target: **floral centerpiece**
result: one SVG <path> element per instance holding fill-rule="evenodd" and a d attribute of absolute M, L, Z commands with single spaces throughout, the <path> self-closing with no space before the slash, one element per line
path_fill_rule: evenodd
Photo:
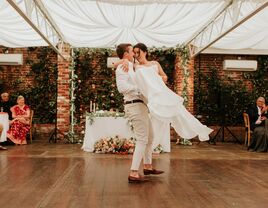
<path fill-rule="evenodd" d="M 131 137 L 132 138 L 126 139 L 128 138 L 121 138 L 117 135 L 114 137 L 110 137 L 102 138 L 95 143 L 94 146 L 94 153 L 102 153 L 121 154 L 132 154 L 134 151 L 135 147 L 136 139 Z M 154 150 L 153 152 L 156 153 L 163 153 L 163 149 L 161 145 L 159 144 Z"/>
<path fill-rule="evenodd" d="M 176 145 L 177 144 L 188 146 L 191 146 L 192 144 L 193 143 L 189 140 L 185 139 L 181 138 L 183 139 L 177 139 Z"/>
<path fill-rule="evenodd" d="M 162 145 L 161 147 L 161 145 L 160 143 L 158 146 L 154 148 L 153 153 L 159 153 L 157 154 L 162 153 L 164 152 Z"/>
<path fill-rule="evenodd" d="M 132 154 L 134 150 L 135 144 L 135 139 L 133 138 L 128 139 L 124 138 L 120 138 L 119 136 L 114 136 L 116 137 L 112 137 L 102 138 L 95 143 L 94 146 L 94 152 L 97 153 L 103 153 L 122 154 Z"/>

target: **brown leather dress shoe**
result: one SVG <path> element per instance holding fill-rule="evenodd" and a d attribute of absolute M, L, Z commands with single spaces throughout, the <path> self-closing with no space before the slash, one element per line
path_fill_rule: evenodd
<path fill-rule="evenodd" d="M 139 176 L 141 177 L 138 177 L 128 176 L 128 182 L 131 183 L 141 183 L 149 181 L 148 179 L 144 179 L 146 178 Z"/>
<path fill-rule="evenodd" d="M 161 170 L 151 169 L 153 170 L 148 169 L 144 169 L 144 171 L 143 169 L 144 175 L 151 175 L 149 174 L 158 175 L 163 173 L 165 172 Z"/>

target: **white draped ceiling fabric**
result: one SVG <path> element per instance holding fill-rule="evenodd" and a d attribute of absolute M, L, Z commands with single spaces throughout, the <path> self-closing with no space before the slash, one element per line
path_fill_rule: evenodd
<path fill-rule="evenodd" d="M 142 42 L 151 47 L 173 47 L 179 44 L 184 44 L 221 10 L 227 0 L 119 0 L 41 0 L 44 6 L 63 35 L 65 40 L 74 47 L 87 47 L 102 48 L 113 47 L 118 44 L 124 42 L 128 42 L 134 44 L 138 42 Z M 213 48 L 224 49 L 237 49 L 266 50 L 268 55 L 268 8 L 265 8 L 250 19 L 212 45 Z M 25 21 L 9 4 L 6 0 L 0 0 L 0 45 L 11 47 L 46 46 L 47 44 Z M 16 0 L 21 9 L 25 10 L 24 0 Z M 247 5 L 240 12 L 247 12 Z"/>

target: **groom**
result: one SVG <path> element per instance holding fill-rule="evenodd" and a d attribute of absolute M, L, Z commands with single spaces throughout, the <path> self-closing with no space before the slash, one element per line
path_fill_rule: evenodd
<path fill-rule="evenodd" d="M 131 183 L 137 183 L 147 181 L 138 172 L 142 160 L 143 158 L 144 167 L 143 168 L 144 175 L 157 174 L 162 174 L 164 171 L 153 169 L 152 164 L 152 141 L 153 135 L 152 126 L 148 114 L 148 109 L 145 103 L 143 102 L 142 97 L 133 79 L 135 75 L 133 69 L 133 48 L 131 44 L 121 44 L 117 46 L 116 51 L 119 58 L 128 60 L 128 70 L 127 72 L 123 70 L 122 64 L 118 65 L 116 72 L 116 81 L 117 87 L 119 92 L 123 94 L 124 98 L 124 107 L 125 113 L 128 119 L 132 122 L 135 136 L 136 138 L 136 143 L 135 150 L 133 154 L 131 169 L 127 180 Z"/>

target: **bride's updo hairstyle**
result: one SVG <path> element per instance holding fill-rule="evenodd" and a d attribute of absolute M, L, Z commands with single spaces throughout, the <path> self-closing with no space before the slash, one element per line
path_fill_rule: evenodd
<path fill-rule="evenodd" d="M 133 51 L 135 48 L 138 48 L 144 52 L 146 52 L 146 60 L 148 57 L 148 49 L 146 45 L 142 43 L 138 43 L 133 47 Z"/>

